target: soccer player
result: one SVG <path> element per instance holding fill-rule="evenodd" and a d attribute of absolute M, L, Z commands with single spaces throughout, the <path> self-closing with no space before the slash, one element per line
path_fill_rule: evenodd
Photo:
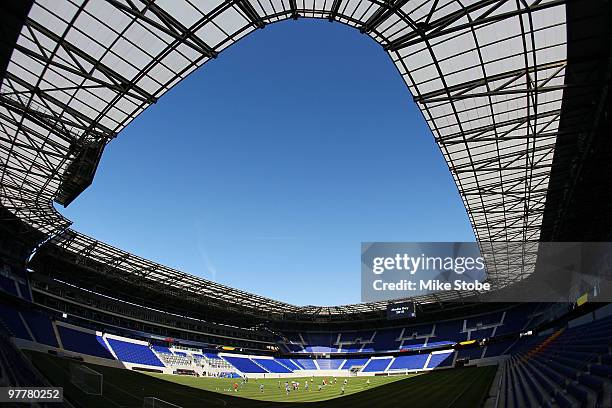
<path fill-rule="evenodd" d="M 345 391 L 345 389 L 344 384 L 341 388 L 341 395 L 344 395 Z"/>
<path fill-rule="evenodd" d="M 309 384 L 308 380 L 306 380 L 305 385 L 305 390 L 308 391 L 309 391 Z"/>
<path fill-rule="evenodd" d="M 264 383 L 260 384 L 259 389 L 260 387 L 260 392 L 262 392 L 263 394 L 264 390 L 264 384 L 262 384 Z"/>
<path fill-rule="evenodd" d="M 233 387 L 235 392 L 239 391 L 238 390 L 238 383 L 236 382 L 234 382 Z"/>
<path fill-rule="evenodd" d="M 366 382 L 366 386 L 368 386 L 369 388 L 370 382 L 369 377 Z"/>

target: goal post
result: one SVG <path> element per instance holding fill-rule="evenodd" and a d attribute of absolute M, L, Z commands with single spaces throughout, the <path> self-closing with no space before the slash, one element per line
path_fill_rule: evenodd
<path fill-rule="evenodd" d="M 103 375 L 100 373 L 84 365 L 75 363 L 70 363 L 70 382 L 87 395 L 102 395 L 103 387 Z"/>
<path fill-rule="evenodd" d="M 143 408 L 182 408 L 181 406 L 174 404 L 168 402 L 155 397 L 144 397 L 144 401 Z"/>

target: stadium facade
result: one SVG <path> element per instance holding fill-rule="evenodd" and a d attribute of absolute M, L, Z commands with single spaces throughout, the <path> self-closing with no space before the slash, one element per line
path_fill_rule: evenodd
<path fill-rule="evenodd" d="M 379 43 L 392 59 L 427 122 L 456 183 L 483 254 L 494 290 L 523 285 L 538 273 L 538 243 L 552 241 L 610 241 L 612 222 L 609 175 L 611 159 L 609 84 L 611 72 L 610 4 L 605 1 L 520 0 L 440 1 L 273 0 L 253 1 L 36 0 L 2 2 L 3 38 L 0 53 L 0 244 L 1 330 L 5 350 L 13 346 L 67 356 L 102 365 L 153 371 L 262 376 L 379 375 L 454 368 L 459 365 L 498 365 L 496 406 L 595 406 L 612 402 L 608 381 L 612 372 L 610 307 L 599 304 L 593 287 L 575 287 L 577 296 L 560 304 L 480 304 L 481 293 L 453 291 L 411 299 L 419 310 L 414 320 L 397 322 L 385 319 L 388 302 L 333 306 L 297 306 L 231 288 L 153 262 L 76 232 L 53 205 L 68 205 L 91 184 L 105 148 L 137 116 L 181 80 L 245 36 L 272 23 L 299 18 L 319 18 L 352 26 Z M 495 251 L 495 242 L 525 242 L 520 251 Z"/>

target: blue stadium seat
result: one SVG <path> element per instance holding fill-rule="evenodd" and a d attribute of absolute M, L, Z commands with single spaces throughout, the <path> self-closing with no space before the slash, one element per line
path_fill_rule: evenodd
<path fill-rule="evenodd" d="M 164 365 L 148 346 L 149 345 L 138 344 L 111 338 L 106 339 L 119 360 L 129 363 L 147 365 L 151 366 L 164 367 Z"/>
<path fill-rule="evenodd" d="M 313 360 L 311 359 L 293 359 L 293 361 L 294 361 L 304 369 L 309 370 L 316 370 L 317 368 Z"/>
<path fill-rule="evenodd" d="M 504 312 L 497 312 L 497 313 L 482 315 L 466 319 L 466 329 L 471 329 L 478 328 L 480 323 L 481 326 L 486 326 L 500 324 Z"/>
<path fill-rule="evenodd" d="M 428 358 L 430 354 L 419 354 L 415 355 L 411 355 L 401 356 L 396 357 L 391 365 L 387 370 L 412 370 L 423 369 Z"/>
<path fill-rule="evenodd" d="M 152 349 L 155 351 L 159 353 L 166 354 L 172 354 L 169 348 L 165 346 L 157 345 L 152 345 Z"/>
<path fill-rule="evenodd" d="M 335 370 L 340 369 L 344 362 L 344 359 L 318 359 L 317 362 L 321 370 Z"/>
<path fill-rule="evenodd" d="M 94 333 L 86 332 L 58 325 L 57 327 L 63 347 L 67 350 L 88 355 L 110 359 L 114 359 L 113 355 L 108 350 L 101 337 L 95 335 Z"/>
<path fill-rule="evenodd" d="M 362 343 L 369 341 L 374 333 L 374 331 L 358 331 L 354 332 L 341 332 L 340 343 L 355 343 L 358 339 Z"/>
<path fill-rule="evenodd" d="M 302 368 L 295 363 L 290 359 L 282 358 L 277 358 L 275 360 L 292 371 L 294 371 L 302 369 Z"/>
<path fill-rule="evenodd" d="M 352 367 L 361 367 L 366 365 L 369 360 L 368 358 L 349 358 L 351 359 L 346 359 L 344 363 L 344 364 L 339 368 L 348 370 Z"/>
<path fill-rule="evenodd" d="M 258 365 L 248 358 L 243 357 L 227 356 L 221 357 L 228 362 L 233 366 L 239 371 L 243 373 L 268 373 L 268 371 Z"/>
<path fill-rule="evenodd" d="M 433 342 L 456 342 L 463 341 L 467 339 L 467 333 L 462 333 L 463 326 L 462 321 L 451 321 L 449 322 L 444 322 L 436 324 L 435 329 L 434 337 L 429 339 L 431 340 L 427 343 L 430 344 Z"/>
<path fill-rule="evenodd" d="M 58 343 L 56 337 L 51 321 L 48 316 L 32 311 L 24 310 L 21 313 L 37 342 L 54 347 L 58 347 Z"/>
<path fill-rule="evenodd" d="M 375 351 L 388 351 L 399 350 L 400 341 L 397 340 L 400 334 L 401 329 L 384 329 L 376 332 L 376 333 L 372 347 Z"/>
<path fill-rule="evenodd" d="M 252 358 L 252 361 L 263 367 L 266 370 L 271 373 L 290 373 L 293 372 L 273 359 L 267 359 L 259 358 L 261 359 Z"/>
<path fill-rule="evenodd" d="M 460 349 L 458 350 L 458 354 L 457 358 L 460 359 L 466 358 L 469 359 L 480 359 L 482 355 L 483 351 L 483 348 L 477 347 L 470 347 L 472 348 Z"/>
<path fill-rule="evenodd" d="M 8 306 L 0 304 L 0 323 L 7 332 L 12 336 L 26 340 L 33 340 L 29 334 L 27 329 L 22 320 L 19 313 L 14 309 Z"/>
<path fill-rule="evenodd" d="M 429 362 L 428 363 L 426 368 L 448 367 L 452 366 L 454 357 L 454 352 L 450 352 L 446 353 L 440 353 L 432 354 Z"/>
<path fill-rule="evenodd" d="M 365 367 L 364 367 L 362 371 L 365 372 L 383 372 L 388 367 L 390 362 L 391 362 L 392 358 L 378 358 L 376 359 L 372 358 Z"/>

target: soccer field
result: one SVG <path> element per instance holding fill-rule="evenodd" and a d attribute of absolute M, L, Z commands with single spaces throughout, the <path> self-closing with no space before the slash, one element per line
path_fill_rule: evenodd
<path fill-rule="evenodd" d="M 129 370 L 85 364 L 103 376 L 103 395 L 90 395 L 83 392 L 70 381 L 69 367 L 72 361 L 66 359 L 36 352 L 26 352 L 36 367 L 48 378 L 52 385 L 64 387 L 64 395 L 75 407 L 92 408 L 143 408 L 144 397 L 155 397 L 171 403 L 180 408 L 328 408 L 396 408 L 400 407 L 421 408 L 476 408 L 482 406 L 496 371 L 496 366 L 442 370 L 410 376 L 370 377 L 371 386 L 364 386 L 366 378 L 349 377 L 345 396 L 340 396 L 341 377 L 336 384 L 326 387 L 319 392 L 317 385 L 312 391 L 292 391 L 288 397 L 284 392 L 284 382 L 278 387 L 278 379 L 268 379 L 259 383 L 252 379 L 237 392 L 226 390 L 234 383 L 228 379 L 207 379 L 191 377 L 146 374 Z M 264 393 L 259 392 L 260 383 L 264 384 Z M 323 378 L 315 378 L 314 384 Z"/>
<path fill-rule="evenodd" d="M 162 374 L 147 374 L 167 381 L 204 390 L 240 397 L 268 401 L 291 402 L 310 402 L 327 400 L 360 392 L 379 386 L 419 375 L 415 374 L 388 376 L 366 377 L 308 377 L 273 379 L 250 379 L 243 383 L 241 379 L 211 378 L 203 378 Z M 292 381 L 299 382 L 299 390 L 294 390 L 291 386 L 288 394 L 285 390 L 285 381 L 291 385 Z M 238 384 L 237 392 L 233 389 L 234 384 Z M 327 385 L 322 385 L 325 378 Z M 308 388 L 304 385 L 308 381 Z M 263 384 L 263 390 L 259 387 Z M 344 387 L 345 378 L 347 382 Z"/>

